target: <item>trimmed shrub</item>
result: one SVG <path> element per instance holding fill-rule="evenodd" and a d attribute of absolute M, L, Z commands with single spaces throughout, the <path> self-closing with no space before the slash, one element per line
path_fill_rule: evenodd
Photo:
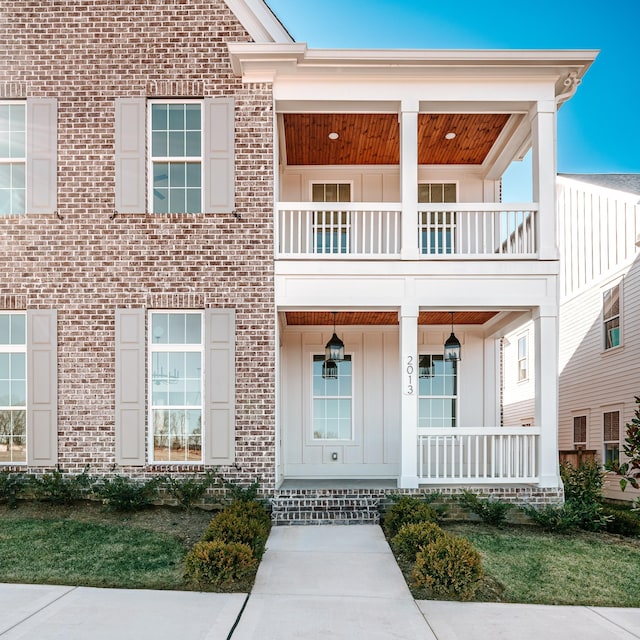
<path fill-rule="evenodd" d="M 207 490 L 219 481 L 214 471 L 208 471 L 202 477 L 186 478 L 178 478 L 170 476 L 166 476 L 163 480 L 167 493 L 177 501 L 178 505 L 185 509 L 191 509 L 195 504 L 206 496 Z"/>
<path fill-rule="evenodd" d="M 603 506 L 603 513 L 610 518 L 606 524 L 606 529 L 608 532 L 630 537 L 635 537 L 640 536 L 640 518 L 637 513 L 627 508 L 621 507 L 616 507 L 608 504 Z"/>
<path fill-rule="evenodd" d="M 406 524 L 424 522 L 437 522 L 437 512 L 428 504 L 422 499 L 411 496 L 401 496 L 387 511 L 383 520 L 382 526 L 388 538 L 393 538 L 399 531 L 402 526 Z"/>
<path fill-rule="evenodd" d="M 270 520 L 268 515 L 258 502 L 241 502 L 233 503 L 214 517 L 210 523 L 202 538 L 203 542 L 217 540 L 228 543 L 232 542 L 246 544 L 252 551 L 256 559 L 260 559 L 263 555 L 270 528 Z"/>
<path fill-rule="evenodd" d="M 561 506 L 559 505 L 548 504 L 541 507 L 536 507 L 529 505 L 521 506 L 523 512 L 545 531 L 556 533 L 565 533 L 577 528 L 580 518 L 570 503 Z"/>
<path fill-rule="evenodd" d="M 50 473 L 46 473 L 40 476 L 33 476 L 30 480 L 30 487 L 34 498 L 40 501 L 58 505 L 69 505 L 87 496 L 91 487 L 91 481 L 86 468 L 81 474 L 71 475 L 65 475 L 60 469 L 56 469 Z"/>
<path fill-rule="evenodd" d="M 466 600 L 471 599 L 482 584 L 484 574 L 480 555 L 470 542 L 465 539 L 444 535 L 426 546 L 417 553 L 415 564 L 411 575 L 413 585 L 418 588 L 427 588 L 434 596 Z"/>
<path fill-rule="evenodd" d="M 26 481 L 24 474 L 20 473 L 12 473 L 5 471 L 0 471 L 0 502 L 6 502 L 10 508 L 16 508 L 18 504 L 18 499 L 20 496 Z"/>
<path fill-rule="evenodd" d="M 162 477 L 156 477 L 146 481 L 136 481 L 123 476 L 116 476 L 112 478 L 106 478 L 94 486 L 94 493 L 108 509 L 120 511 L 134 511 L 152 506 L 154 500 L 158 499 L 158 488 L 162 481 Z"/>
<path fill-rule="evenodd" d="M 210 585 L 220 588 L 233 587 L 239 582 L 250 579 L 256 570 L 258 562 L 248 545 L 237 542 L 225 542 L 221 540 L 210 540 L 196 543 L 185 558 L 185 579 L 203 587 Z"/>
<path fill-rule="evenodd" d="M 438 525 L 432 522 L 421 522 L 417 523 L 409 523 L 402 526 L 399 531 L 391 540 L 391 546 L 396 554 L 411 562 L 415 561 L 418 552 L 424 547 L 447 535 Z"/>
<path fill-rule="evenodd" d="M 486 498 L 482 498 L 472 492 L 464 489 L 458 499 L 461 505 L 466 509 L 479 516 L 484 523 L 495 526 L 501 526 L 505 523 L 507 515 L 513 504 L 505 502 L 493 496 Z"/>
<path fill-rule="evenodd" d="M 595 460 L 584 460 L 576 467 L 567 461 L 560 464 L 560 471 L 564 486 L 565 498 L 568 502 L 575 500 L 583 502 L 599 502 L 602 497 L 602 491 L 605 473 L 599 463 Z"/>

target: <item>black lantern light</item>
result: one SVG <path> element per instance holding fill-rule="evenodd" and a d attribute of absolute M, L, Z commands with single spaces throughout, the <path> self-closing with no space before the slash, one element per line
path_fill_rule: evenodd
<path fill-rule="evenodd" d="M 454 312 L 451 312 L 451 334 L 444 344 L 444 359 L 450 361 L 457 361 L 461 360 L 461 345 L 459 341 L 456 337 L 453 330 L 453 324 Z"/>
<path fill-rule="evenodd" d="M 325 362 L 331 361 L 335 363 L 335 362 L 344 360 L 344 343 L 337 335 L 335 331 L 336 312 L 333 312 L 334 320 L 334 331 L 332 336 L 325 347 Z"/>

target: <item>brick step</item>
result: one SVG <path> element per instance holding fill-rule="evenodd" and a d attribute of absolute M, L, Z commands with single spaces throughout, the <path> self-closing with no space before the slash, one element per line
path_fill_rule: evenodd
<path fill-rule="evenodd" d="M 379 497 L 375 496 L 349 495 L 328 495 L 324 493 L 320 495 L 308 494 L 278 495 L 271 499 L 272 509 L 272 521 L 274 525 L 305 525 L 328 524 L 379 524 Z"/>

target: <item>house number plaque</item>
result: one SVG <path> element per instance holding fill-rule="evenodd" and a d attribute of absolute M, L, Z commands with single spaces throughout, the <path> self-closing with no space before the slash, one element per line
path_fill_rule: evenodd
<path fill-rule="evenodd" d="M 404 395 L 414 395 L 415 391 L 416 376 L 415 369 L 415 356 L 411 355 L 407 355 L 403 358 L 404 362 L 404 376 L 405 380 L 404 387 Z"/>

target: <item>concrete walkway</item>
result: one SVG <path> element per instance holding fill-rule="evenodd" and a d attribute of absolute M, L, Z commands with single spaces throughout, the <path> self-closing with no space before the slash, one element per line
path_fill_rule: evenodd
<path fill-rule="evenodd" d="M 640 640 L 640 609 L 625 609 L 427 601 L 414 602 L 378 525 L 273 527 L 251 596 L 187 592 L 101 589 L 35 585 L 0 584 L 0 640 L 147 640 L 316 640 L 504 640 Z"/>

